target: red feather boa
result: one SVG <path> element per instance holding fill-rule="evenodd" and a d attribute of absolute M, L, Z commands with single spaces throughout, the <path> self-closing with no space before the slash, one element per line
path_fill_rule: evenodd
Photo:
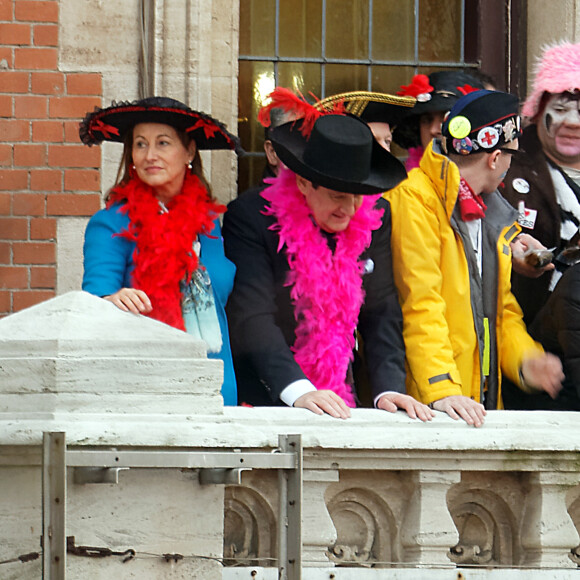
<path fill-rule="evenodd" d="M 340 396 L 351 407 L 356 406 L 351 386 L 345 383 L 349 364 L 353 359 L 354 335 L 364 297 L 362 282 L 364 263 L 358 258 L 370 246 L 373 230 L 380 228 L 383 211 L 374 208 L 379 196 L 365 196 L 363 203 L 351 220 L 346 230 L 337 234 L 334 254 L 330 249 L 326 239 L 314 222 L 304 197 L 297 187 L 294 173 L 284 168 L 280 174 L 261 194 L 270 204 L 264 213 L 276 217 L 276 223 L 271 228 L 279 232 L 279 252 L 285 245 L 290 269 L 287 284 L 291 289 L 295 318 L 297 322 L 295 343 L 292 348 L 295 359 L 309 380 L 319 389 L 330 389 Z"/>
<path fill-rule="evenodd" d="M 187 172 L 181 192 L 167 204 L 167 212 L 162 212 L 153 189 L 134 175 L 126 185 L 117 187 L 112 191 L 108 205 L 117 202 L 125 202 L 122 211 L 128 214 L 130 221 L 128 230 L 118 234 L 137 243 L 133 254 L 134 268 L 131 279 L 133 287 L 144 291 L 151 300 L 153 309 L 149 316 L 181 330 L 185 330 L 181 308 L 180 281 L 189 279 L 198 266 L 198 258 L 192 247 L 199 234 L 207 234 L 212 231 L 216 217 L 225 211 L 225 206 L 213 202 L 198 177 Z"/>

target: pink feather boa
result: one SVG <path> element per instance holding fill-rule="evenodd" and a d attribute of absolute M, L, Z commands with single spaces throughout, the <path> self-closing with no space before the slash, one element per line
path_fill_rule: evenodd
<path fill-rule="evenodd" d="M 417 147 L 412 147 L 408 149 L 408 157 L 405 163 L 405 167 L 408 173 L 412 169 L 416 168 L 420 166 L 420 162 L 424 152 L 422 145 Z"/>
<path fill-rule="evenodd" d="M 296 185 L 295 174 L 284 167 L 276 179 L 268 181 L 272 184 L 261 193 L 270 204 L 264 213 L 276 217 L 276 223 L 270 228 L 279 232 L 278 253 L 285 246 L 290 269 L 286 285 L 290 286 L 296 322 L 296 340 L 292 348 L 296 361 L 310 381 L 319 389 L 329 389 L 339 395 L 351 407 L 357 406 L 351 386 L 345 383 L 349 364 L 353 359 L 354 335 L 364 297 L 362 282 L 364 263 L 358 258 L 370 246 L 373 230 L 379 229 L 384 211 L 374 207 L 380 195 L 365 196 L 362 205 L 351 220 L 346 230 L 336 234 L 336 248 L 333 254 L 326 239 L 314 222 L 305 198 Z"/>

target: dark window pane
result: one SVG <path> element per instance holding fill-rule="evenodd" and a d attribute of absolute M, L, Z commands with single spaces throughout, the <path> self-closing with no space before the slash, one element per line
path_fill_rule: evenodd
<path fill-rule="evenodd" d="M 363 65 L 350 65 L 348 66 L 336 64 L 338 65 L 326 65 L 326 88 L 325 95 L 328 96 L 339 93 L 358 90 L 367 90 L 367 66 Z"/>
<path fill-rule="evenodd" d="M 369 32 L 368 19 L 368 0 L 327 0 L 326 19 L 326 54 L 328 58 L 363 59 L 368 58 L 368 36 Z"/>
<path fill-rule="evenodd" d="M 279 54 L 283 57 L 315 58 L 320 57 L 322 44 L 322 0 L 280 0 L 280 11 Z"/>
<path fill-rule="evenodd" d="M 303 94 L 306 99 L 312 102 L 313 99 L 308 94 L 313 93 L 316 97 L 320 97 L 321 91 L 321 65 L 314 63 L 279 63 L 278 70 L 278 86 L 286 87 Z"/>
<path fill-rule="evenodd" d="M 414 74 L 414 67 L 386 66 L 374 66 L 372 69 L 372 91 L 396 94 L 402 85 L 408 85 Z"/>
<path fill-rule="evenodd" d="M 401 85 L 409 83 L 415 72 L 428 74 L 447 65 L 424 66 L 431 62 L 462 63 L 462 9 L 465 0 L 358 0 L 279 0 L 279 29 L 276 34 L 276 0 L 240 0 L 239 133 L 245 150 L 256 153 L 239 160 L 239 186 L 241 190 L 260 181 L 265 163 L 263 152 L 263 128 L 257 123 L 257 114 L 267 94 L 277 85 L 301 92 L 308 100 L 313 101 L 312 94 L 318 98 L 350 90 L 372 90 L 381 92 L 396 93 Z M 343 63 L 324 64 L 308 62 L 280 62 L 278 59 L 335 59 L 341 61 L 395 61 L 409 65 L 375 65 Z M 243 61 L 244 55 L 263 57 L 259 62 Z M 467 11 L 466 18 L 471 22 L 475 13 Z M 419 39 L 414 37 L 418 28 Z M 404 153 L 395 149 L 396 154 Z"/>
<path fill-rule="evenodd" d="M 243 148 L 247 151 L 262 151 L 264 130 L 257 120 L 257 114 L 267 96 L 274 88 L 274 63 L 255 61 L 240 61 L 239 66 L 239 118 L 238 129 Z"/>
<path fill-rule="evenodd" d="M 462 27 L 461 16 L 462 0 L 447 0 L 443 3 L 439 0 L 420 0 L 419 9 L 419 60 L 426 61 L 444 61 L 459 62 L 461 58 L 461 31 Z"/>
<path fill-rule="evenodd" d="M 414 0 L 381 0 L 373 2 L 373 20 L 372 57 L 379 60 L 414 61 Z"/>
<path fill-rule="evenodd" d="M 275 8 L 273 0 L 240 0 L 240 39 L 239 43 L 241 55 L 254 55 L 258 56 L 274 54 L 275 46 Z"/>

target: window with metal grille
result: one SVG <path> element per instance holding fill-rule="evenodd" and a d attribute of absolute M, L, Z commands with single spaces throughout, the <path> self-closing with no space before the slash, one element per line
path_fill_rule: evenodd
<path fill-rule="evenodd" d="M 248 155 L 239 162 L 239 192 L 260 182 L 264 164 L 263 145 L 264 131 L 257 121 L 257 113 L 266 97 L 275 86 L 284 86 L 301 92 L 305 97 L 312 99 L 352 90 L 368 90 L 394 93 L 416 73 L 426 73 L 447 68 L 481 68 L 493 77 L 498 88 L 509 88 L 514 74 L 515 56 L 512 44 L 521 42 L 521 30 L 525 23 L 525 0 L 364 0 L 240 0 L 239 93 L 239 136 Z"/>

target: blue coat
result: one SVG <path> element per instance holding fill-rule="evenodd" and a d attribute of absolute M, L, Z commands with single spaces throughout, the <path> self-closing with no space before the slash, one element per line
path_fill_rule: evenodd
<path fill-rule="evenodd" d="M 83 290 L 98 296 L 106 296 L 112 294 L 125 287 L 131 287 L 131 273 L 133 269 L 133 255 L 135 243 L 117 234 L 128 229 L 129 223 L 128 215 L 120 211 L 122 204 L 115 204 L 111 208 L 100 210 L 90 220 L 85 231 Z M 214 293 L 217 313 L 223 340 L 222 350 L 218 353 L 208 353 L 208 358 L 220 358 L 224 364 L 224 382 L 222 386 L 222 394 L 225 405 L 237 405 L 237 393 L 225 310 L 225 306 L 233 286 L 235 266 L 225 257 L 219 222 L 216 220 L 211 236 L 199 235 L 201 248 L 200 257 L 210 276 Z"/>

